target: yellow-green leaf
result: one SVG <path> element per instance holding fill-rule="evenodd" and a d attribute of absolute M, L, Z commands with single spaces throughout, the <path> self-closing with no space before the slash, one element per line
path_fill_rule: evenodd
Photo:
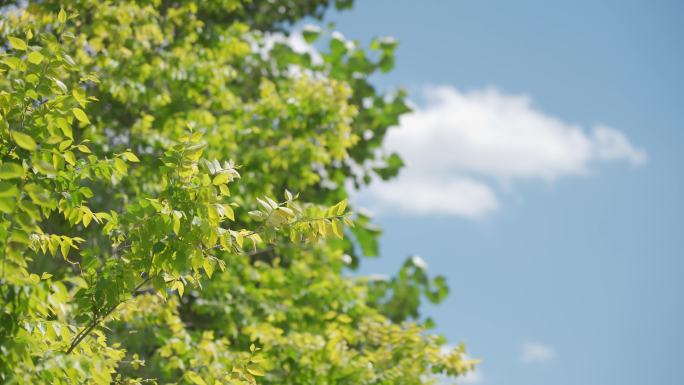
<path fill-rule="evenodd" d="M 28 54 L 27 58 L 30 63 L 36 64 L 40 64 L 42 61 L 44 57 L 40 52 L 34 51 Z"/>
<path fill-rule="evenodd" d="M 88 125 L 90 122 L 86 114 L 82 109 L 78 108 L 74 107 L 76 108 L 72 108 L 72 111 L 77 120 Z"/>
<path fill-rule="evenodd" d="M 126 159 L 131 162 L 140 162 L 139 158 L 134 154 L 132 152 L 128 152 L 128 151 L 123 154 Z"/>
<path fill-rule="evenodd" d="M 190 371 L 189 371 L 185 373 L 185 376 L 193 383 L 197 385 L 207 385 L 207 384 L 197 373 Z"/>
<path fill-rule="evenodd" d="M 13 56 L 9 57 L 7 57 L 1 60 L 12 69 L 16 69 L 21 68 L 24 63 L 21 59 Z"/>
<path fill-rule="evenodd" d="M 83 216 L 82 220 L 84 227 L 86 227 L 87 228 L 90 223 L 92 219 L 92 214 L 91 214 L 88 212 L 83 212 Z"/>
<path fill-rule="evenodd" d="M 114 158 L 114 167 L 116 171 L 123 175 L 127 173 L 128 169 L 128 168 L 125 162 L 119 158 Z"/>
<path fill-rule="evenodd" d="M 61 142 L 60 143 L 58 147 L 60 151 L 65 151 L 73 142 L 72 140 L 68 139 Z"/>
<path fill-rule="evenodd" d="M 247 366 L 247 371 L 254 376 L 264 376 L 264 372 L 259 368 L 255 366 L 251 365 L 248 368 Z"/>
<path fill-rule="evenodd" d="M 177 215 L 173 215 L 173 230 L 175 234 L 179 235 L 180 233 L 180 228 L 181 224 L 180 217 Z"/>
<path fill-rule="evenodd" d="M 25 41 L 19 38 L 10 36 L 8 39 L 13 49 L 20 50 L 25 50 L 27 49 L 27 45 Z"/>
<path fill-rule="evenodd" d="M 65 151 L 64 154 L 64 158 L 67 162 L 73 166 L 76 164 L 76 160 L 75 155 L 72 151 Z"/>
<path fill-rule="evenodd" d="M 5 198 L 16 197 L 19 193 L 19 191 L 15 184 L 10 182 L 0 182 L 0 198 Z"/>
<path fill-rule="evenodd" d="M 16 131 L 12 131 L 12 136 L 17 145 L 29 151 L 33 151 L 36 150 L 37 146 L 36 142 L 34 141 L 32 137 L 26 134 Z"/>
<path fill-rule="evenodd" d="M 57 118 L 56 121 L 57 126 L 58 126 L 65 136 L 71 139 L 73 139 L 73 132 L 71 127 L 66 120 L 67 119 L 61 118 Z"/>
<path fill-rule="evenodd" d="M 229 180 L 229 176 L 227 173 L 223 172 L 218 174 L 213 178 L 213 179 L 212 183 L 215 185 L 220 185 L 225 183 Z"/>
<path fill-rule="evenodd" d="M 332 222 L 332 228 L 335 235 L 341 239 L 343 238 L 343 227 L 340 221 L 333 219 Z"/>
<path fill-rule="evenodd" d="M 233 208 L 231 206 L 227 205 L 223 205 L 224 211 L 224 216 L 228 218 L 232 221 L 235 221 L 234 212 Z"/>
<path fill-rule="evenodd" d="M 58 21 L 63 24 L 64 23 L 65 23 L 67 19 L 67 15 L 64 9 L 63 8 L 59 10 L 58 17 Z"/>
<path fill-rule="evenodd" d="M 16 199 L 14 198 L 0 198 L 0 212 L 10 214 L 13 210 L 16 204 Z"/>
<path fill-rule="evenodd" d="M 336 205 L 336 215 L 341 215 L 344 213 L 347 206 L 347 201 L 346 199 L 341 201 Z"/>
<path fill-rule="evenodd" d="M 68 89 L 66 85 L 61 81 L 59 79 L 53 78 L 51 77 L 50 79 L 55 83 L 62 93 L 67 93 Z"/>
<path fill-rule="evenodd" d="M 215 268 L 215 264 L 212 259 L 206 258 L 203 262 L 203 267 L 208 277 L 211 278 L 213 274 Z"/>
<path fill-rule="evenodd" d="M 180 297 L 182 297 L 184 293 L 184 285 L 182 282 L 178 281 L 176 281 L 175 285 L 174 285 L 177 290 Z"/>
<path fill-rule="evenodd" d="M 24 176 L 24 170 L 22 166 L 16 163 L 8 162 L 0 165 L 0 179 L 5 179 L 20 178 Z"/>
<path fill-rule="evenodd" d="M 63 239 L 60 243 L 60 250 L 62 254 L 63 258 L 67 259 L 68 258 L 68 254 L 71 247 L 71 243 L 70 240 L 66 239 Z"/>

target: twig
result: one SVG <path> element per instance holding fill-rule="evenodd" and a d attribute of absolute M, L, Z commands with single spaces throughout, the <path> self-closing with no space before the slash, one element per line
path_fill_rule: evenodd
<path fill-rule="evenodd" d="M 102 316 L 94 318 L 89 325 L 78 333 L 71 342 L 70 346 L 66 352 L 66 354 L 70 354 L 90 332 L 97 326 L 106 318 L 121 304 L 126 301 L 122 301 L 115 304 L 108 309 Z M 145 284 L 150 281 L 150 278 L 146 278 L 146 279 L 136 286 L 132 292 L 132 296 Z"/>

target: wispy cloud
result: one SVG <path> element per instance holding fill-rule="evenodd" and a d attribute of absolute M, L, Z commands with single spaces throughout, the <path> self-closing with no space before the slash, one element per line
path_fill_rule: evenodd
<path fill-rule="evenodd" d="M 550 361 L 555 358 L 556 354 L 554 350 L 549 346 L 539 342 L 525 342 L 522 347 L 519 358 L 521 362 L 527 364 L 544 363 Z"/>
<path fill-rule="evenodd" d="M 387 148 L 400 153 L 409 165 L 396 181 L 372 186 L 369 193 L 383 206 L 391 206 L 407 212 L 422 214 L 438 212 L 474 218 L 481 217 L 494 211 L 500 206 L 495 186 L 500 183 L 508 183 L 518 180 L 541 180 L 552 181 L 562 177 L 587 174 L 598 162 L 621 161 L 636 166 L 646 163 L 646 153 L 633 145 L 620 131 L 604 125 L 596 126 L 589 130 L 561 120 L 536 109 L 528 96 L 506 94 L 494 88 L 469 92 L 462 92 L 450 86 L 427 87 L 424 91 L 426 103 L 401 119 L 399 128 L 390 131 L 387 137 Z"/>

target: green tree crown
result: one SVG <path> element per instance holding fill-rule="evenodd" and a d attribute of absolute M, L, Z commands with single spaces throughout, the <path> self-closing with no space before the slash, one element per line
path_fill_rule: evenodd
<path fill-rule="evenodd" d="M 47 0 L 3 6 L 0 22 L 0 382 L 8 384 L 397 384 L 435 383 L 437 375 L 458 376 L 473 368 L 477 361 L 466 358 L 463 346 L 446 351 L 444 339 L 427 331 L 430 321 L 419 318 L 420 299 L 440 302 L 448 292 L 444 277 L 430 278 L 423 267 L 410 258 L 395 277 L 378 281 L 346 274 L 365 256 L 375 256 L 380 231 L 366 214 L 356 213 L 347 205 L 349 189 L 396 176 L 403 163 L 398 155 L 382 152 L 383 136 L 408 109 L 403 91 L 382 94 L 369 83 L 370 75 L 392 70 L 396 41 L 377 38 L 366 50 L 337 36 L 322 38 L 319 30 L 304 30 L 305 40 L 325 45 L 317 60 L 273 38 L 304 17 L 320 17 L 327 7 L 349 8 L 351 0 L 207 1 L 165 1 Z"/>

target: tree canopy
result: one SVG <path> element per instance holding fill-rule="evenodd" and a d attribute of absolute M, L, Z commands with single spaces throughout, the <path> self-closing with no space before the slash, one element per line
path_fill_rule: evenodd
<path fill-rule="evenodd" d="M 0 380 L 4 384 L 419 384 L 435 382 L 438 376 L 456 377 L 472 369 L 477 361 L 468 359 L 462 346 L 446 350 L 443 337 L 429 333 L 430 321 L 419 317 L 420 300 L 441 301 L 448 292 L 444 277 L 431 278 L 417 259 L 409 258 L 394 278 L 374 279 L 352 274 L 363 258 L 377 255 L 380 230 L 369 216 L 346 205 L 349 192 L 374 180 L 395 177 L 403 164 L 399 156 L 382 151 L 383 136 L 408 109 L 403 91 L 381 93 L 368 81 L 371 75 L 392 70 L 397 42 L 390 38 L 377 38 L 367 47 L 314 27 L 303 30 L 302 38 L 321 47 L 319 54 L 295 51 L 286 41 L 294 23 L 305 18 L 320 18 L 328 7 L 348 8 L 352 0 L 262 0 L 166 1 L 47 0 L 2 6 L 0 18 Z"/>

